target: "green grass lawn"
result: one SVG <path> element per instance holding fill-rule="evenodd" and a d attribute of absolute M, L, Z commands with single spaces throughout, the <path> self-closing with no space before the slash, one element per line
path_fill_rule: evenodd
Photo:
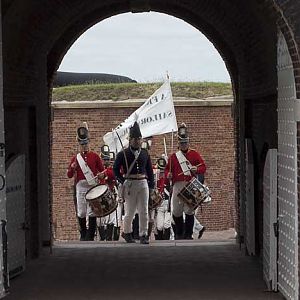
<path fill-rule="evenodd" d="M 104 84 L 92 84 L 68 86 L 56 88 L 53 89 L 52 100 L 55 101 L 84 101 L 107 100 L 112 100 L 119 101 L 129 99 L 142 99 L 150 97 L 156 89 L 157 90 L 163 83 L 120 83 L 108 84 L 102 83 Z M 232 87 L 230 83 L 208 82 L 175 82 L 171 84 L 173 97 L 177 97 L 196 98 L 201 99 L 214 96 L 227 95 L 232 95 Z"/>

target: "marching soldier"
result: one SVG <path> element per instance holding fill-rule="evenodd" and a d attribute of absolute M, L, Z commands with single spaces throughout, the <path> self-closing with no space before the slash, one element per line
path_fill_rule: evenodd
<path fill-rule="evenodd" d="M 77 139 L 80 146 L 80 152 L 72 157 L 71 161 L 68 168 L 67 175 L 70 178 L 74 177 L 74 181 L 76 185 L 77 216 L 80 228 L 80 240 L 94 240 L 96 225 L 96 217 L 93 213 L 91 207 L 87 203 L 85 196 L 86 192 L 93 186 L 97 184 L 99 179 L 103 178 L 104 176 L 102 172 L 104 169 L 102 162 L 98 154 L 89 149 L 89 135 L 87 127 L 79 127 L 77 130 Z M 86 217 L 89 216 L 88 231 L 86 227 Z"/>
<path fill-rule="evenodd" d="M 194 220 L 194 210 L 192 209 L 178 197 L 178 194 L 191 179 L 199 174 L 204 174 L 206 170 L 205 162 L 197 151 L 189 147 L 189 138 L 186 125 L 183 123 L 178 129 L 178 143 L 179 151 L 171 155 L 165 169 L 165 177 L 167 180 L 171 180 L 173 186 L 171 202 L 172 204 L 172 216 L 175 223 L 175 239 L 192 239 Z M 183 211 L 186 215 L 185 224 L 183 218 Z"/>
<path fill-rule="evenodd" d="M 98 227 L 101 240 L 105 240 L 110 241 L 119 239 L 119 235 L 120 229 L 119 222 L 120 218 L 119 214 L 121 214 L 121 209 L 119 201 L 118 202 L 117 209 L 107 216 L 100 218 L 100 227 Z M 108 145 L 104 145 L 101 149 L 101 157 L 104 163 L 104 167 L 105 169 L 103 173 L 105 177 L 99 182 L 102 184 L 106 184 L 109 188 L 112 193 L 118 198 L 118 191 L 116 185 L 116 180 L 113 171 L 109 149 Z M 103 150 L 107 147 L 107 151 Z"/>
<path fill-rule="evenodd" d="M 169 240 L 171 232 L 171 224 L 170 201 L 170 192 L 169 185 L 164 178 L 164 172 L 166 165 L 166 160 L 163 156 L 157 160 L 157 167 L 159 171 L 159 178 L 157 183 L 158 189 L 162 196 L 163 200 L 161 204 L 157 207 L 156 222 L 156 240 Z"/>
<path fill-rule="evenodd" d="M 139 226 L 140 244 L 149 244 L 148 229 L 148 222 L 149 218 L 148 211 L 148 205 L 149 191 L 151 196 L 154 192 L 154 178 L 150 156 L 147 150 L 141 148 L 142 137 L 138 123 L 136 121 L 130 129 L 129 134 L 129 147 L 118 153 L 113 168 L 114 174 L 118 181 L 122 184 L 123 192 L 123 197 L 125 202 L 124 231 L 124 237 L 127 243 L 133 243 L 135 242 L 132 236 L 132 221 L 137 209 L 139 216 Z M 122 168 L 124 171 L 125 177 L 123 177 L 120 172 Z"/>

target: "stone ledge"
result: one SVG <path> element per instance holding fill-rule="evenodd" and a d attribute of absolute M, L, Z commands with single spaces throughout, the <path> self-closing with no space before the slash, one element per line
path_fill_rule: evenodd
<path fill-rule="evenodd" d="M 118 101 L 108 100 L 84 101 L 55 101 L 50 104 L 55 109 L 78 109 L 101 108 L 131 108 L 140 107 L 147 99 L 129 99 L 127 100 Z M 203 107 L 212 106 L 231 106 L 233 102 L 232 96 L 225 96 L 221 97 L 212 97 L 203 99 L 189 98 L 174 98 L 174 103 L 175 107 L 192 107 L 205 106 Z"/>

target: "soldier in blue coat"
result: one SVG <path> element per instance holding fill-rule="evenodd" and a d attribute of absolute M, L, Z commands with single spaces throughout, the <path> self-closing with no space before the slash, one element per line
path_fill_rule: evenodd
<path fill-rule="evenodd" d="M 125 213 L 124 220 L 124 237 L 127 243 L 134 243 L 135 241 L 132 237 L 132 221 L 136 211 L 139 215 L 139 228 L 140 244 L 149 244 L 148 229 L 148 222 L 149 218 L 148 211 L 149 192 L 151 197 L 154 192 L 154 179 L 150 155 L 147 150 L 141 148 L 142 136 L 138 123 L 136 121 L 130 129 L 129 134 L 129 147 L 120 151 L 117 155 L 113 168 L 114 174 L 118 181 L 122 184 Z"/>

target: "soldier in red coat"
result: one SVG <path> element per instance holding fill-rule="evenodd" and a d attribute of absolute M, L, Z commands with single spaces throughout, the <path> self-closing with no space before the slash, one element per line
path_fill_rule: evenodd
<path fill-rule="evenodd" d="M 118 205 L 115 211 L 104 217 L 98 218 L 97 223 L 100 239 L 101 240 L 105 240 L 109 241 L 114 240 L 119 240 L 120 230 L 120 225 L 122 210 L 122 206 L 120 202 L 119 204 L 119 200 L 118 191 L 116 185 L 117 183 L 113 172 L 111 156 L 110 157 L 109 147 L 105 144 L 101 149 L 101 152 L 101 157 L 104 163 L 104 167 L 105 169 L 103 173 L 105 177 L 100 181 L 100 184 L 106 184 L 109 188 L 112 193 L 117 197 Z M 102 150 L 103 147 L 107 147 L 107 151 Z"/>
<path fill-rule="evenodd" d="M 87 203 L 85 197 L 86 192 L 92 187 L 98 183 L 98 179 L 103 178 L 103 173 L 104 168 L 101 159 L 98 154 L 89 149 L 89 136 L 87 128 L 83 127 L 79 127 L 77 130 L 77 139 L 80 146 L 80 152 L 72 157 L 72 158 L 67 171 L 67 176 L 70 178 L 74 177 L 74 182 L 76 186 L 76 204 L 78 220 L 80 228 L 80 240 L 94 240 L 96 228 L 96 217 L 93 213 L 91 207 Z M 86 217 L 89 217 L 89 226 L 87 231 L 86 224 Z"/>
<path fill-rule="evenodd" d="M 165 177 L 171 181 L 172 185 L 172 196 L 171 200 L 172 216 L 175 223 L 176 232 L 175 235 L 175 239 L 192 239 L 194 220 L 194 210 L 192 209 L 178 197 L 179 192 L 182 190 L 193 177 L 204 176 L 206 169 L 205 163 L 200 154 L 195 150 L 190 148 L 189 143 L 189 138 L 186 125 L 183 123 L 178 129 L 178 146 L 179 150 L 171 155 L 165 169 Z M 186 214 L 185 223 L 183 217 L 183 211 Z"/>
<path fill-rule="evenodd" d="M 107 184 L 110 190 L 113 191 L 115 187 L 116 183 L 116 180 L 113 171 L 112 165 L 111 163 L 109 154 L 105 154 L 101 153 L 101 157 L 103 161 L 104 165 L 104 172 L 103 170 L 104 177 L 105 178 L 101 179 L 100 184 Z"/>
<path fill-rule="evenodd" d="M 157 187 L 163 199 L 162 203 L 157 207 L 156 224 L 156 236 L 155 236 L 157 240 L 169 240 L 171 232 L 171 224 L 170 199 L 170 190 L 169 181 L 164 178 L 164 172 L 166 165 L 166 158 L 163 156 L 157 160 L 157 167 L 159 170 L 159 178 L 157 183 Z"/>
<path fill-rule="evenodd" d="M 108 240 L 106 241 L 111 241 L 113 237 L 113 233 L 115 217 L 116 212 L 115 211 L 110 214 L 104 217 L 97 218 L 97 224 L 99 235 L 101 241 Z M 113 173 L 112 167 L 110 159 L 109 150 L 106 152 L 102 152 L 102 148 L 106 146 L 101 147 L 101 157 L 103 161 L 104 167 L 104 172 L 103 170 L 104 177 L 100 182 L 100 184 L 107 185 L 111 192 L 115 194 L 115 188 L 116 182 L 115 177 Z"/>

